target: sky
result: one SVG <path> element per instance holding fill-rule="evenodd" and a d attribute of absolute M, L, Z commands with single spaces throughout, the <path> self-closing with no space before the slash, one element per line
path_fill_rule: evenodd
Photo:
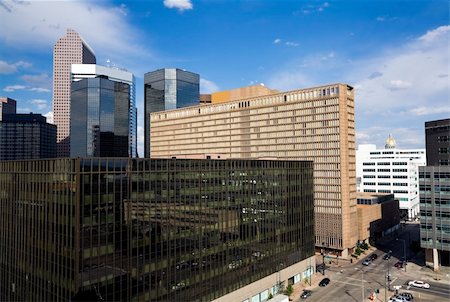
<path fill-rule="evenodd" d="M 398 148 L 424 148 L 424 121 L 450 118 L 450 27 L 449 4 L 447 0 L 374 1 L 369 0 L 339 1 L 250 0 L 246 1 L 229 0 L 73 1 L 34 1 L 0 0 L 0 95 L 17 100 L 18 112 L 42 113 L 52 122 L 52 51 L 58 38 L 64 36 L 67 28 L 75 29 L 93 49 L 99 65 L 111 65 L 126 69 L 136 76 L 136 102 L 138 109 L 138 154 L 143 157 L 143 77 L 145 73 L 161 68 L 179 68 L 198 73 L 201 79 L 200 89 L 203 94 L 261 83 L 270 88 L 285 91 L 335 83 L 347 83 L 355 88 L 356 144 L 375 144 L 382 149 L 390 132 L 394 135 Z"/>

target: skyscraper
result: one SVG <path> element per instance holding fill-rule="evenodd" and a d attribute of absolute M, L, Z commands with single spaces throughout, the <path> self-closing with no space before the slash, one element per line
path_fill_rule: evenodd
<path fill-rule="evenodd" d="M 98 76 L 105 76 L 110 80 L 116 82 L 124 83 L 129 85 L 129 102 L 128 123 L 127 127 L 129 131 L 128 156 L 131 157 L 137 157 L 137 111 L 135 103 L 135 77 L 131 72 L 115 67 L 107 67 L 94 64 L 72 64 L 71 73 L 72 81 L 78 81 L 87 78 L 94 78 Z M 118 118 L 117 113 L 114 117 Z"/>
<path fill-rule="evenodd" d="M 54 46 L 53 57 L 53 107 L 54 123 L 57 127 L 57 157 L 64 157 L 69 156 L 70 152 L 70 105 L 71 83 L 71 64 L 96 64 L 96 59 L 93 51 L 90 47 L 81 37 L 78 33 L 71 29 L 67 29 L 66 35 L 58 40 Z"/>
<path fill-rule="evenodd" d="M 153 112 L 168 110 L 198 105 L 200 100 L 199 93 L 199 75 L 188 71 L 172 68 L 165 68 L 144 74 L 144 98 L 145 114 L 144 118 L 145 128 L 145 144 L 144 149 L 145 157 L 149 157 L 150 153 L 149 147 L 150 123 L 150 114 Z"/>
<path fill-rule="evenodd" d="M 129 121 L 130 105 L 130 85 L 120 82 L 110 80 L 105 76 L 98 76 L 95 78 L 87 78 L 72 82 L 70 127 L 71 133 L 70 157 L 128 157 L 130 152 L 129 143 L 129 132 L 130 125 Z"/>
<path fill-rule="evenodd" d="M 7 97 L 0 97 L 0 121 L 2 121 L 5 114 L 15 114 L 16 112 L 16 101 Z"/>
<path fill-rule="evenodd" d="M 437 272 L 441 265 L 450 266 L 450 155 L 450 119 L 443 119 L 441 120 L 430 121 L 425 123 L 426 152 L 427 152 L 427 166 L 419 167 L 420 201 L 420 229 L 421 247 L 425 249 L 425 258 L 427 265 L 432 266 Z"/>
<path fill-rule="evenodd" d="M 315 219 L 315 233 L 316 246 L 325 248 L 327 252 L 331 252 L 345 256 L 349 255 L 357 242 L 358 236 L 355 226 L 357 220 L 356 197 L 354 92 L 353 87 L 345 84 L 333 84 L 323 86 L 291 91 L 215 104 L 211 104 L 160 112 L 151 113 L 151 131 L 145 138 L 151 142 L 145 146 L 151 150 L 151 157 L 174 157 L 199 158 L 216 155 L 222 158 L 271 158 L 314 161 Z"/>

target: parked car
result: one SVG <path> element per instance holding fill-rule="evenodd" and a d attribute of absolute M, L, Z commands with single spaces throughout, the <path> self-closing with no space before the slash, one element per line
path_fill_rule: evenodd
<path fill-rule="evenodd" d="M 300 299 L 305 299 L 312 295 L 312 291 L 308 290 L 304 290 L 300 297 L 302 298 Z"/>
<path fill-rule="evenodd" d="M 330 279 L 329 278 L 325 278 L 321 280 L 319 284 L 319 286 L 323 287 L 327 286 L 330 282 Z"/>
<path fill-rule="evenodd" d="M 375 253 L 371 254 L 369 257 L 372 261 L 376 259 L 377 259 L 378 255 Z"/>
<path fill-rule="evenodd" d="M 412 294 L 407 292 L 402 292 L 404 293 L 401 293 L 397 296 L 402 296 L 406 298 L 407 301 L 410 301 L 414 299 Z"/>
<path fill-rule="evenodd" d="M 399 261 L 393 265 L 395 266 L 393 267 L 399 268 L 399 269 L 403 268 L 403 262 Z"/>
<path fill-rule="evenodd" d="M 392 256 L 390 252 L 388 253 L 386 253 L 383 257 L 384 260 L 389 260 L 391 257 Z"/>
<path fill-rule="evenodd" d="M 369 264 L 373 261 L 369 258 L 367 258 L 361 263 L 366 266 L 371 265 Z"/>
<path fill-rule="evenodd" d="M 422 288 L 426 288 L 426 289 L 430 288 L 430 285 L 429 284 L 419 280 L 416 280 L 408 282 L 408 285 L 411 286 Z"/>

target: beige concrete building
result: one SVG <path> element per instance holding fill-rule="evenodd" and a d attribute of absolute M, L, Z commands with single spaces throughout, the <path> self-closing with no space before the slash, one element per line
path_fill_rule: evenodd
<path fill-rule="evenodd" d="M 400 217 L 399 200 L 394 198 L 394 194 L 367 193 L 357 192 L 357 199 L 358 223 L 358 233 L 359 235 L 358 240 L 361 242 L 368 241 L 369 239 L 376 240 L 398 229 L 400 224 Z"/>
<path fill-rule="evenodd" d="M 80 36 L 78 33 L 71 29 L 67 29 L 66 35 L 58 40 L 54 46 L 53 57 L 53 107 L 54 123 L 57 127 L 57 157 L 66 157 L 70 156 L 70 105 L 71 83 L 71 64 L 96 64 L 96 59 L 93 51 L 88 45 Z"/>
<path fill-rule="evenodd" d="M 205 105 L 155 113 L 151 114 L 151 126 L 150 135 L 151 157 L 204 157 L 208 156 L 226 158 L 271 158 L 314 161 L 315 221 L 315 236 L 316 246 L 325 248 L 329 252 L 333 250 L 345 257 L 351 252 L 358 239 L 358 230 L 354 227 L 357 221 L 356 196 L 355 154 L 354 103 L 354 92 L 352 87 L 345 84 L 334 84 L 324 86 L 291 91 L 216 104 Z"/>

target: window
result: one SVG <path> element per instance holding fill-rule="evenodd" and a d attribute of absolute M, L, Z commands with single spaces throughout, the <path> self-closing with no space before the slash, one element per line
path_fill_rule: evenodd
<path fill-rule="evenodd" d="M 388 162 L 379 162 L 378 165 L 390 165 L 390 163 Z"/>

